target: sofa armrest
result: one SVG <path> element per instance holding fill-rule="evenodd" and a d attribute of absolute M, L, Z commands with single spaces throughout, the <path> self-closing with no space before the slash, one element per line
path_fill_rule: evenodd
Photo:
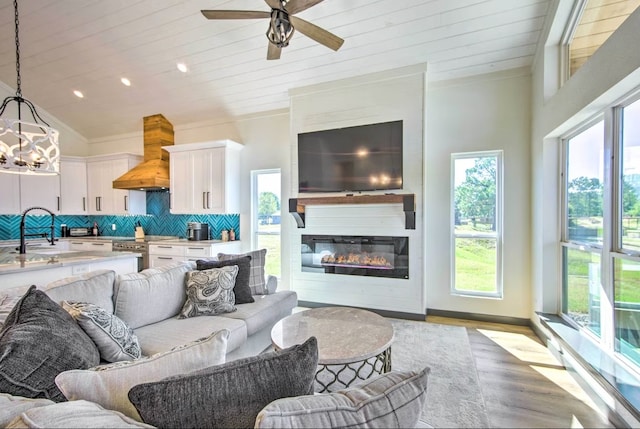
<path fill-rule="evenodd" d="M 272 275 L 267 275 L 266 278 L 266 286 L 267 294 L 273 294 L 276 292 L 277 288 L 277 277 Z"/>

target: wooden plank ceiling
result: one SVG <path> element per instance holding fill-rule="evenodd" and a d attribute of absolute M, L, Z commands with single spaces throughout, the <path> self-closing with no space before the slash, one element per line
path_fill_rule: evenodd
<path fill-rule="evenodd" d="M 627 18 L 628 16 L 640 6 L 640 0 L 588 0 L 576 27 L 569 49 L 570 55 L 570 75 L 573 75 Z"/>
<path fill-rule="evenodd" d="M 270 10 L 263 0 L 38 0 L 19 2 L 22 91 L 25 97 L 90 140 L 141 130 L 141 120 L 145 116 L 161 113 L 175 125 L 193 122 L 218 120 L 285 108 L 289 105 L 288 89 L 418 64 L 427 63 L 429 79 L 433 81 L 456 78 L 531 65 L 549 7 L 548 0 L 327 0 L 296 15 L 336 34 L 346 41 L 337 53 L 296 32 L 278 61 L 267 61 L 267 19 L 210 21 L 201 16 L 200 9 Z M 16 75 L 12 0 L 1 0 L 0 5 L 0 81 L 5 83 L 10 94 L 14 91 Z M 176 69 L 176 62 L 184 62 L 190 70 L 183 74 Z M 119 81 L 125 76 L 133 83 L 128 88 Z M 82 100 L 73 95 L 73 90 L 81 90 L 85 96 Z"/>

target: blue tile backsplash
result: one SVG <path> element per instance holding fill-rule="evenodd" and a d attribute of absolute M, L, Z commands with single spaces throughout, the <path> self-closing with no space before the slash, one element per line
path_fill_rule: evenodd
<path fill-rule="evenodd" d="M 209 223 L 211 239 L 221 239 L 221 230 L 234 228 L 238 240 L 240 239 L 239 214 L 201 215 L 174 215 L 169 213 L 169 191 L 146 191 L 147 215 L 113 216 L 79 215 L 56 215 L 54 223 L 56 237 L 60 237 L 60 225 L 65 224 L 70 227 L 77 227 L 92 226 L 95 221 L 98 225 L 100 235 L 109 236 L 128 236 L 133 237 L 136 226 L 139 221 L 147 235 L 168 235 L 186 238 L 187 228 L 187 222 L 194 222 Z M 0 215 L 0 240 L 19 239 L 20 215 Z M 49 215 L 44 215 L 40 210 L 28 213 L 25 225 L 28 233 L 50 232 L 51 219 Z M 115 223 L 116 230 L 111 229 Z"/>

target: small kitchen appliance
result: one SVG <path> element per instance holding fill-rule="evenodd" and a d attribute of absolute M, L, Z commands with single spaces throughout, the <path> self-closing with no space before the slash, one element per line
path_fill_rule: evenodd
<path fill-rule="evenodd" d="M 209 228 L 208 224 L 204 223 L 194 222 L 187 222 L 187 234 L 188 240 L 194 241 L 209 240 Z"/>

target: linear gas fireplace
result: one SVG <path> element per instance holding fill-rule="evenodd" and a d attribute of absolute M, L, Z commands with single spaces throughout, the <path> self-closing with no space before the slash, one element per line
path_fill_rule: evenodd
<path fill-rule="evenodd" d="M 301 271 L 306 272 L 383 277 L 409 279 L 408 261 L 409 237 L 373 236 L 315 235 L 301 235 Z"/>

